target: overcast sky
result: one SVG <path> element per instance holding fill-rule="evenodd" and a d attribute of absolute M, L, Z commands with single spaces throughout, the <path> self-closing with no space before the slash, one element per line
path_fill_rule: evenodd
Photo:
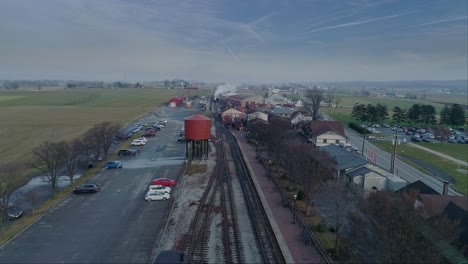
<path fill-rule="evenodd" d="M 416 80 L 428 80 L 467 79 L 468 64 L 467 0 L 233 0 L 171 0 L 163 1 L 141 0 L 0 0 L 0 79 L 24 79 L 113 80 L 146 81 L 179 78 L 190 80 L 238 82 L 248 81 L 267 82 L 289 81 Z"/>

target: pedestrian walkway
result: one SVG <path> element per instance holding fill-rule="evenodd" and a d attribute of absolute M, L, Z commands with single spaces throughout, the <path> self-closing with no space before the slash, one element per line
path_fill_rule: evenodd
<path fill-rule="evenodd" d="M 443 158 L 454 162 L 459 164 L 463 166 L 468 166 L 468 163 L 458 159 L 450 156 L 433 150 L 413 143 L 406 143 L 409 145 L 423 150 L 439 156 Z"/>
<path fill-rule="evenodd" d="M 276 226 L 279 230 L 278 240 L 282 239 L 285 241 L 278 241 L 288 252 L 283 252 L 283 254 L 291 256 L 294 263 L 320 263 L 321 257 L 312 246 L 305 245 L 305 244 L 301 238 L 301 233 L 302 231 L 299 225 L 293 223 L 293 215 L 289 209 L 282 206 L 281 202 L 282 198 L 280 193 L 274 183 L 267 178 L 265 168 L 259 163 L 255 163 L 255 149 L 247 143 L 246 138 L 240 134 L 234 134 L 236 137 L 244 157 L 248 165 L 253 178 L 255 179 L 259 187 L 259 195 L 263 197 L 262 201 L 266 202 L 265 207 L 268 215 L 269 210 L 273 219 L 269 219 L 275 229 Z M 286 262 L 291 262 L 286 255 Z"/>

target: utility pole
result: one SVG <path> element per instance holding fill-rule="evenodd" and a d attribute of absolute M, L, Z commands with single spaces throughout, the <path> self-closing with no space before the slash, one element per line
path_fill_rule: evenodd
<path fill-rule="evenodd" d="M 361 156 L 364 157 L 364 152 L 365 140 L 365 136 L 366 138 L 365 134 L 361 134 L 363 135 L 363 139 L 362 146 Z"/>
<path fill-rule="evenodd" d="M 391 161 L 391 173 L 394 174 L 395 170 L 395 165 L 396 157 L 397 147 L 398 131 L 398 127 L 395 131 L 394 145 L 392 158 Z"/>

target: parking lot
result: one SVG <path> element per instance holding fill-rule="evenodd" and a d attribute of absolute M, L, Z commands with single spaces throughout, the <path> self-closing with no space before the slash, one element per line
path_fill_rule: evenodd
<path fill-rule="evenodd" d="M 179 180 L 181 169 L 185 159 L 184 145 L 176 142 L 176 138 L 183 125 L 183 119 L 193 114 L 196 110 L 181 108 L 163 108 L 140 119 L 138 123 L 153 123 L 162 118 L 168 119 L 167 126 L 160 131 L 153 137 L 149 137 L 146 145 L 131 147 L 140 151 L 134 156 L 120 156 L 119 161 L 124 167 L 120 169 L 102 169 L 90 182 L 98 183 L 102 188 L 99 192 L 92 194 L 71 195 L 60 204 L 51 210 L 0 250 L 0 262 L 5 263 L 30 262 L 41 263 L 62 262 L 79 263 L 86 262 L 109 263 L 140 263 L 147 262 L 154 245 L 161 231 L 168 206 L 168 201 L 161 201 L 145 202 L 144 196 L 152 179 L 163 177 Z M 177 195 L 177 189 L 171 194 Z"/>

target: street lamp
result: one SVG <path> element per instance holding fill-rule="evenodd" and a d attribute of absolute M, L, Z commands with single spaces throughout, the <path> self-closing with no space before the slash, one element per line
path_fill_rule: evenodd
<path fill-rule="evenodd" d="M 296 208 L 297 194 L 294 195 L 294 199 L 293 208 L 294 206 L 293 211 L 293 224 L 296 224 Z"/>

